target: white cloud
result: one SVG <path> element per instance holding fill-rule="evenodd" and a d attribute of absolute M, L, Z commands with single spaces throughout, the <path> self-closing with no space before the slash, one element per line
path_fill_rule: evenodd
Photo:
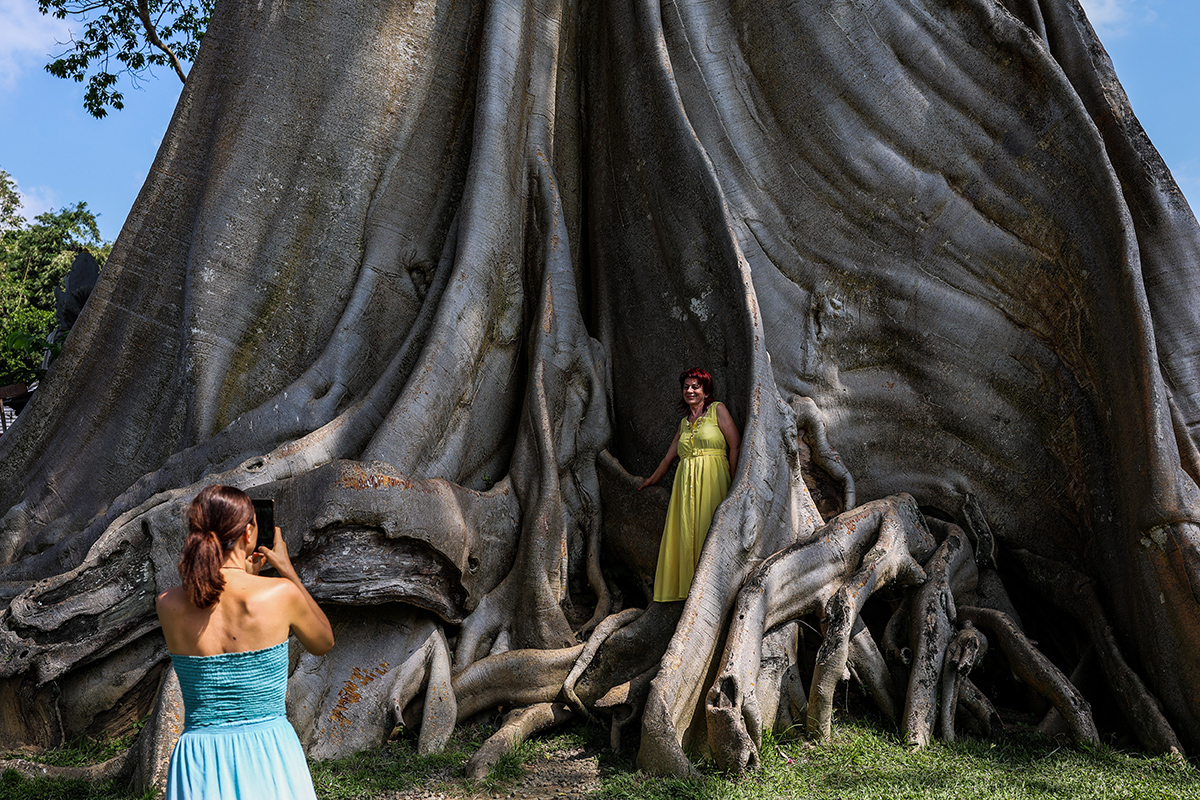
<path fill-rule="evenodd" d="M 1115 38 L 1128 34 L 1133 27 L 1153 21 L 1157 14 L 1148 4 L 1154 0 L 1080 0 L 1090 22 L 1101 37 Z"/>
<path fill-rule="evenodd" d="M 31 69 L 40 69 L 49 59 L 49 55 L 63 49 L 55 43 L 69 40 L 68 21 L 42 15 L 38 10 L 36 0 L 0 0 L 0 91 L 9 91 L 13 89 L 20 74 Z"/>
<path fill-rule="evenodd" d="M 16 190 L 21 202 L 20 215 L 31 223 L 39 214 L 55 210 L 59 207 L 57 194 L 49 187 L 41 186 L 21 187 L 14 176 L 10 176 L 16 186 Z"/>

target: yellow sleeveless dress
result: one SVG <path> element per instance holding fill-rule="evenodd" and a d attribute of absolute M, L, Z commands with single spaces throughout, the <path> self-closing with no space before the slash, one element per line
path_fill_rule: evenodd
<path fill-rule="evenodd" d="M 726 441 L 718 426 L 716 414 L 717 402 L 713 402 L 695 424 L 689 424 L 686 418 L 681 420 L 678 447 L 679 464 L 675 476 L 661 544 L 654 586 L 654 601 L 667 602 L 685 599 L 691 584 L 695 568 L 716 508 L 728 493 L 731 481 Z"/>

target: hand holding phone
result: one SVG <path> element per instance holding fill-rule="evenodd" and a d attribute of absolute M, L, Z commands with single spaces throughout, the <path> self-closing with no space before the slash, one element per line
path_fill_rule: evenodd
<path fill-rule="evenodd" d="M 255 546 L 255 552 L 260 547 L 264 546 L 269 549 L 274 547 L 275 531 L 274 504 L 273 498 L 265 499 L 252 499 L 257 525 L 257 540 Z"/>

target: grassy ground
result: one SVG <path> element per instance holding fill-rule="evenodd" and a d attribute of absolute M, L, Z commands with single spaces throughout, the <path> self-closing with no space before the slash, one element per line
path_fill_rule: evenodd
<path fill-rule="evenodd" d="M 604 731 L 578 724 L 557 735 L 529 742 L 501 763 L 489 781 L 474 783 L 462 779 L 462 765 L 490 731 L 470 726 L 456 735 L 445 753 L 423 758 L 416 755 L 414 739 L 400 739 L 372 753 L 313 765 L 314 784 L 321 800 L 508 797 L 667 800 L 779 800 L 786 798 L 865 800 L 872 798 L 1027 800 L 1200 798 L 1200 769 L 1171 759 L 1126 754 L 1102 746 L 1083 750 L 1063 748 L 1030 732 L 1010 732 L 1001 743 L 967 741 L 910 752 L 891 734 L 866 721 L 837 725 L 832 743 L 814 746 L 792 741 L 766 743 L 761 771 L 741 780 L 730 780 L 702 764 L 698 777 L 682 780 L 652 778 L 637 772 L 633 758 L 611 754 Z M 91 786 L 78 782 L 25 779 L 10 771 L 0 777 L 0 800 L 130 800 L 117 785 Z"/>
<path fill-rule="evenodd" d="M 1033 734 L 1011 734 L 1000 744 L 965 740 L 951 745 L 936 744 L 921 751 L 911 751 L 873 725 L 859 723 L 837 726 L 832 743 L 815 746 L 792 742 L 764 746 L 762 771 L 740 781 L 729 781 L 711 773 L 692 781 L 652 780 L 634 773 L 616 774 L 607 779 L 595 798 L 716 798 L 772 800 L 779 798 L 855 800 L 879 799 L 1016 800 L 1087 798 L 1200 798 L 1200 772 L 1193 766 L 1166 759 L 1127 755 L 1102 747 L 1083 751 L 1061 747 Z"/>

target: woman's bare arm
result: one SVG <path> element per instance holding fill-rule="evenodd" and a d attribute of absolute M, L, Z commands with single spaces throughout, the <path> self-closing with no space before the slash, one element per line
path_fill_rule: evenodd
<path fill-rule="evenodd" d="M 730 414 L 723 403 L 718 403 L 716 413 L 718 425 L 724 437 L 729 448 L 729 457 L 731 478 L 736 471 L 740 449 L 740 433 Z"/>
<path fill-rule="evenodd" d="M 653 485 L 660 481 L 678 455 L 678 444 L 681 430 L 677 429 L 674 437 L 668 449 L 667 454 L 651 476 L 645 479 L 638 488 L 639 491 L 649 485 Z"/>
<path fill-rule="evenodd" d="M 333 647 L 334 636 L 328 619 L 301 581 L 291 562 L 280 528 L 276 527 L 273 548 L 260 547 L 255 555 L 260 555 L 264 561 L 276 569 L 280 576 L 290 582 L 291 586 L 285 590 L 284 612 L 288 614 L 290 631 L 295 635 L 307 651 L 315 655 L 322 655 Z"/>

